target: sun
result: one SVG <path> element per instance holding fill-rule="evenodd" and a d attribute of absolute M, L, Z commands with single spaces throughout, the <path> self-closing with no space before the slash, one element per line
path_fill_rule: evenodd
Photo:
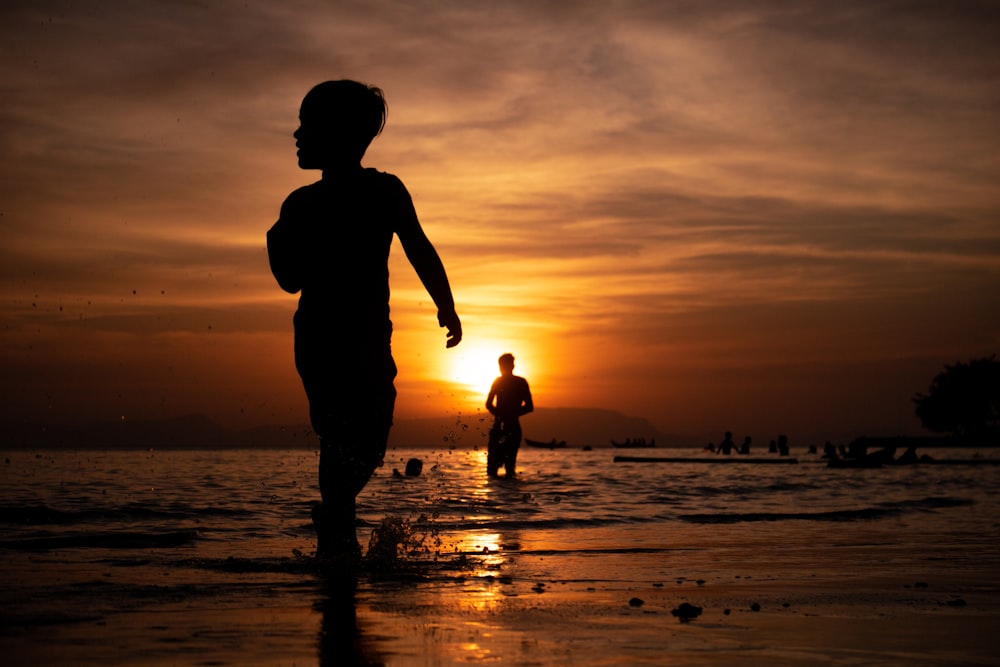
<path fill-rule="evenodd" d="M 454 382 L 461 385 L 471 393 L 481 395 L 484 401 L 494 380 L 499 374 L 498 357 L 506 350 L 500 346 L 485 342 L 475 343 L 467 346 L 464 342 L 455 349 L 456 354 L 451 360 L 449 379 Z"/>

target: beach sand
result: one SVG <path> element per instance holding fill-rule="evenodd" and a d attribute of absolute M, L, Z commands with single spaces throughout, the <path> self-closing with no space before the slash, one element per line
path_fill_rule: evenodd
<path fill-rule="evenodd" d="M 392 665 L 696 665 L 984 666 L 1000 664 L 1000 570 L 997 553 L 998 466 L 903 468 L 858 475 L 807 463 L 797 466 L 663 468 L 607 465 L 607 452 L 525 452 L 526 480 L 487 481 L 476 452 L 426 456 L 425 474 L 412 481 L 379 475 L 366 491 L 358 539 L 390 534 L 400 553 L 386 564 L 367 561 L 352 577 L 308 558 L 316 542 L 302 490 L 315 478 L 315 457 L 278 452 L 104 453 L 13 458 L 7 493 L 9 544 L 0 543 L 0 663 L 5 667 L 45 665 Z M 671 612 L 686 603 L 702 610 L 686 622 Z M 411 452 L 403 451 L 390 463 L 404 462 Z"/>
<path fill-rule="evenodd" d="M 0 639 L 5 665 L 453 665 L 476 664 L 560 665 L 995 665 L 1000 654 L 997 632 L 1000 609 L 996 586 L 942 570 L 934 581 L 919 582 L 871 571 L 849 577 L 800 572 L 792 576 L 775 576 L 770 568 L 714 568 L 711 574 L 644 580 L 641 553 L 635 568 L 607 567 L 607 559 L 582 556 L 579 563 L 554 563 L 542 556 L 520 556 L 506 567 L 475 560 L 465 569 L 382 572 L 362 572 L 356 579 L 301 573 L 223 574 L 213 583 L 171 585 L 156 581 L 141 605 L 87 618 L 84 607 L 74 617 L 40 616 L 36 622 L 7 628 Z M 670 612 L 685 602 L 702 608 L 700 616 L 684 622 Z M 556 570 L 590 572 L 589 578 L 558 579 Z M 107 606 L 110 593 L 95 591 L 97 607 Z"/>

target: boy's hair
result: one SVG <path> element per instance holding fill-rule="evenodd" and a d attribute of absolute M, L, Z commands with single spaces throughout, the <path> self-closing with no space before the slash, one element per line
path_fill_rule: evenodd
<path fill-rule="evenodd" d="M 351 80 L 336 80 L 321 83 L 312 88 L 303 99 L 303 106 L 307 104 L 316 105 L 329 120 L 331 125 L 335 125 L 351 138 L 356 149 L 363 155 L 373 139 L 381 133 L 387 119 L 387 105 L 383 92 L 380 88 Z"/>
<path fill-rule="evenodd" d="M 503 353 L 498 359 L 498 363 L 501 365 L 513 365 L 515 360 L 513 354 L 509 353 Z"/>

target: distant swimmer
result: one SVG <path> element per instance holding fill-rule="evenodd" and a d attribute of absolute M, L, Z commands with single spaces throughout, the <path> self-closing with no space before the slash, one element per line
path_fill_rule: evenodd
<path fill-rule="evenodd" d="M 500 465 L 504 467 L 507 479 L 516 476 L 516 460 L 522 434 L 519 417 L 534 411 L 533 402 L 528 383 L 524 378 L 513 374 L 514 364 L 514 355 L 505 352 L 498 360 L 501 375 L 494 380 L 486 401 L 486 408 L 496 418 L 489 434 L 487 457 L 487 475 L 496 478 Z"/>
<path fill-rule="evenodd" d="M 716 454 L 730 455 L 735 445 L 733 441 L 731 432 L 727 431 L 724 438 L 720 443 L 716 449 Z"/>

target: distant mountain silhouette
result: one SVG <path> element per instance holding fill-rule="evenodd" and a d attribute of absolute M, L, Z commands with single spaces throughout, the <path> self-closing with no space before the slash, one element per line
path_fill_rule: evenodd
<path fill-rule="evenodd" d="M 312 449 L 317 446 L 316 437 L 307 425 L 263 426 L 237 430 L 223 427 L 203 415 L 187 415 L 169 419 L 157 420 L 95 422 L 73 425 L 10 422 L 0 423 L 0 449 L 42 448 L 63 449 L 86 448 L 115 449 L 298 448 Z M 678 438 L 661 433 L 646 419 L 631 417 L 612 410 L 580 408 L 537 408 L 535 412 L 522 418 L 525 437 L 537 440 L 565 440 L 571 446 L 607 446 L 612 439 L 638 438 L 656 439 L 658 445 L 685 444 Z M 483 411 L 474 414 L 417 419 L 397 419 L 390 435 L 390 446 L 452 446 L 466 448 L 485 445 L 492 417 Z"/>
<path fill-rule="evenodd" d="M 268 448 L 314 447 L 316 442 L 308 426 L 288 427 L 262 426 L 244 430 L 228 429 L 217 424 L 204 415 L 197 414 L 159 420 L 127 420 L 68 425 L 45 423 L 0 423 L 0 448 L 32 448 L 72 449 L 77 448 L 122 449 L 147 449 Z"/>
<path fill-rule="evenodd" d="M 523 418 L 525 436 L 535 440 L 548 441 L 554 438 L 565 441 L 571 446 L 602 446 L 609 445 L 612 439 L 621 441 L 627 438 L 644 438 L 648 441 L 654 438 L 661 447 L 670 444 L 681 444 L 682 438 L 660 432 L 651 422 L 644 418 L 628 416 L 616 411 L 592 408 L 549 408 L 536 410 L 533 414 Z"/>

